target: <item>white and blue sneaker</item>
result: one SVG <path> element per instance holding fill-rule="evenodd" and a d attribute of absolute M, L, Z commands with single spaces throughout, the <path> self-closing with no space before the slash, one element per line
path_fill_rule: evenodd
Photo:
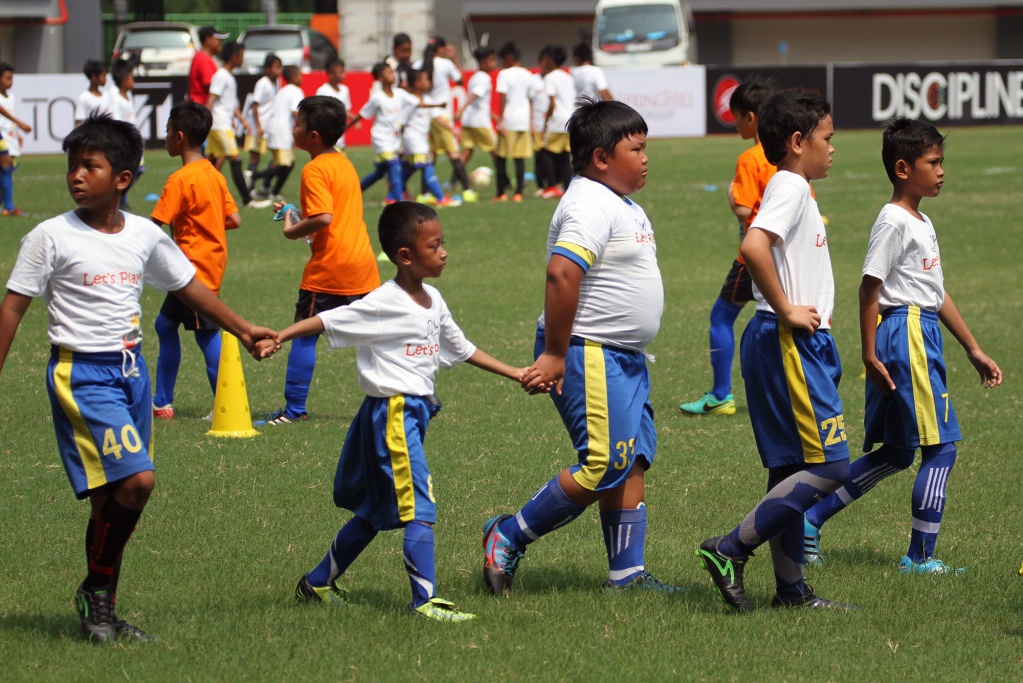
<path fill-rule="evenodd" d="M 809 523 L 804 514 L 804 562 L 805 566 L 814 567 L 822 567 L 825 563 L 825 558 L 820 552 L 820 530 Z"/>
<path fill-rule="evenodd" d="M 954 568 L 947 565 L 939 559 L 931 557 L 922 562 L 918 563 L 911 560 L 908 556 L 904 556 L 901 560 L 899 566 L 899 572 L 906 574 L 921 574 L 954 575 L 964 573 L 967 568 Z"/>

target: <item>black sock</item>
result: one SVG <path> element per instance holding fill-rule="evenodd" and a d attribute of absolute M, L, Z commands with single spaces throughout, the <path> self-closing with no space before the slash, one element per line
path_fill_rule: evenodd
<path fill-rule="evenodd" d="M 524 184 L 525 164 L 525 159 L 521 158 L 515 158 L 514 162 L 516 177 L 516 187 L 515 194 L 522 194 Z"/>
<path fill-rule="evenodd" d="M 463 191 L 471 189 L 467 173 L 464 165 L 460 159 L 456 158 L 451 160 L 453 172 L 457 177 L 458 181 L 463 186 Z"/>
<path fill-rule="evenodd" d="M 242 204 L 247 204 L 251 199 L 251 194 L 243 172 L 241 159 L 237 158 L 229 160 L 231 175 L 234 183 L 240 194 L 242 200 Z"/>
<path fill-rule="evenodd" d="M 293 168 L 293 166 L 279 166 L 277 176 L 271 194 L 276 195 L 280 194 L 285 183 Z"/>
<path fill-rule="evenodd" d="M 554 155 L 547 150 L 542 149 L 536 152 L 534 166 L 537 185 L 539 189 L 546 189 L 554 185 L 555 170 Z"/>
<path fill-rule="evenodd" d="M 563 188 L 567 190 L 573 175 L 570 153 L 565 152 L 558 155 L 556 159 L 557 176 Z"/>
<path fill-rule="evenodd" d="M 505 157 L 495 156 L 495 164 L 497 176 L 497 196 L 504 195 L 509 184 L 509 179 L 507 171 L 506 162 L 507 161 Z"/>
<path fill-rule="evenodd" d="M 117 570 L 123 551 L 137 524 L 142 511 L 130 510 L 119 503 L 111 496 L 106 502 L 94 521 L 93 542 L 88 564 L 88 573 L 83 585 L 88 589 L 103 587 L 113 588 L 117 577 Z"/>

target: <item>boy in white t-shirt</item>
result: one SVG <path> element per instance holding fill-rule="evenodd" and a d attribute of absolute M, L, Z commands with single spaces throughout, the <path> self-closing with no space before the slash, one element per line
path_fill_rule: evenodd
<path fill-rule="evenodd" d="M 241 198 L 241 204 L 253 208 L 265 208 L 269 205 L 264 201 L 253 201 L 243 169 L 234 129 L 235 121 L 241 122 L 247 135 L 251 135 L 253 131 L 251 126 L 242 114 L 237 95 L 237 82 L 232 72 L 244 62 L 244 46 L 234 41 L 228 41 L 223 44 L 220 54 L 222 65 L 213 75 L 206 105 L 212 114 L 212 126 L 206 143 L 206 155 L 218 171 L 226 159 L 230 166 L 230 174 Z"/>
<path fill-rule="evenodd" d="M 740 356 L 751 424 L 762 463 L 768 470 L 768 493 L 730 534 L 704 540 L 696 551 L 723 601 L 733 611 L 750 612 L 743 581 L 744 565 L 757 547 L 770 540 L 776 587 L 772 606 L 799 608 L 851 608 L 815 595 L 804 579 L 803 514 L 818 501 L 835 492 L 847 479 L 850 466 L 842 402 L 837 389 L 843 371 L 836 345 L 830 332 L 835 290 L 825 225 L 808 183 L 827 177 L 831 165 L 833 125 L 830 106 L 824 98 L 808 91 L 784 90 L 770 97 L 758 110 L 758 130 L 767 160 L 779 168 L 766 187 L 760 208 L 739 249 L 752 277 L 757 308 L 741 339 Z"/>
<path fill-rule="evenodd" d="M 499 94 L 498 114 L 495 119 L 498 127 L 498 141 L 495 162 L 497 174 L 497 193 L 492 201 L 502 202 L 508 200 L 507 191 L 510 185 L 506 164 L 507 158 L 512 158 L 515 170 L 515 187 L 512 200 L 521 203 L 525 172 L 525 159 L 532 155 L 532 146 L 530 138 L 531 118 L 530 102 L 535 88 L 533 74 L 521 66 L 521 52 L 514 42 L 509 42 L 497 52 L 504 66 L 497 76 L 496 89 Z"/>
<path fill-rule="evenodd" d="M 403 201 L 386 207 L 379 218 L 378 235 L 383 250 L 397 267 L 396 277 L 359 300 L 295 323 L 281 332 L 281 340 L 324 334 L 333 348 L 358 347 L 356 359 L 360 387 L 367 395 L 347 433 L 335 472 L 333 503 L 355 514 L 340 530 L 320 564 L 301 578 L 294 593 L 300 602 L 342 603 L 348 601 L 348 590 L 336 582 L 380 531 L 404 528 L 403 555 L 413 594 L 409 609 L 415 615 L 443 622 L 461 622 L 475 617 L 457 610 L 451 602 L 435 597 L 434 525 L 437 519 L 432 483 L 423 445 L 431 413 L 430 397 L 440 368 L 449 368 L 464 362 L 518 382 L 523 371 L 500 361 L 470 344 L 454 321 L 439 291 L 422 280 L 441 276 L 447 256 L 436 212 L 426 205 Z M 267 355 L 275 349 L 273 340 L 258 343 Z"/>
<path fill-rule="evenodd" d="M 496 53 L 493 48 L 481 47 L 476 50 L 475 55 L 480 69 L 470 77 L 467 88 L 467 99 L 461 111 L 456 114 L 455 121 L 461 123 L 463 152 L 462 157 L 463 166 L 467 164 L 476 148 L 491 155 L 492 162 L 496 165 L 494 136 L 492 130 L 492 120 L 495 119 L 491 106 L 493 87 L 493 80 L 491 74 L 496 68 Z"/>
<path fill-rule="evenodd" d="M 333 97 L 341 102 L 344 106 L 346 114 L 351 111 L 352 106 L 349 88 L 343 83 L 345 76 L 345 62 L 338 58 L 331 58 L 326 65 L 327 81 L 317 89 L 315 95 Z M 335 146 L 338 151 L 343 151 L 345 147 L 344 135 L 342 133 Z"/>
<path fill-rule="evenodd" d="M 436 175 L 435 167 L 430 155 L 429 133 L 431 122 L 431 108 L 417 107 L 408 110 L 407 118 L 402 125 L 403 168 L 402 177 L 403 186 L 407 187 L 410 179 L 418 171 L 422 173 L 423 182 L 428 192 L 417 197 L 417 201 L 442 207 L 458 207 L 462 202 L 446 195 Z M 409 84 L 413 95 L 421 99 L 430 88 L 430 78 L 427 72 L 412 68 L 408 73 Z"/>
<path fill-rule="evenodd" d="M 0 61 L 0 137 L 6 144 L 8 153 L 4 163 L 0 164 L 0 191 L 3 195 L 3 207 L 0 216 L 6 217 L 23 216 L 23 212 L 14 205 L 13 174 L 17 166 L 17 159 L 21 156 L 22 132 L 31 132 L 32 127 L 15 117 L 16 99 L 12 91 L 14 70 L 12 66 Z"/>
<path fill-rule="evenodd" d="M 305 95 L 302 89 L 303 73 L 299 67 L 292 65 L 283 66 L 282 75 L 285 84 L 273 97 L 267 137 L 268 148 L 271 155 L 270 165 L 266 170 L 253 174 L 253 180 L 262 179 L 262 188 L 257 193 L 259 199 L 264 199 L 272 196 L 275 201 L 284 201 L 280 194 L 294 166 L 294 151 L 292 130 L 299 104 Z"/>
<path fill-rule="evenodd" d="M 104 95 L 101 89 L 106 86 L 108 72 L 106 66 L 98 60 L 88 60 L 83 67 L 83 72 L 89 83 L 89 87 L 80 94 L 76 102 L 74 118 L 76 126 L 81 125 L 89 115 L 101 108 Z"/>
<path fill-rule="evenodd" d="M 960 573 L 933 555 L 946 501 L 946 483 L 956 459 L 955 441 L 962 439 L 947 383 L 940 320 L 961 344 L 985 387 L 992 388 L 1002 383 L 1002 373 L 997 364 L 982 351 L 945 288 L 936 232 L 929 218 L 918 209 L 922 198 L 938 196 L 944 182 L 944 137 L 929 122 L 898 118 L 888 123 L 882 135 L 882 160 L 894 190 L 890 202 L 882 209 L 871 231 L 860 289 L 860 324 L 863 360 L 867 371 L 864 452 L 881 442 L 881 447 L 860 457 L 852 465 L 847 479 L 839 490 L 814 505 L 805 515 L 804 553 L 807 564 L 823 564 L 819 546 L 820 529 L 826 521 L 864 495 L 881 480 L 912 465 L 917 447 L 922 453 L 912 493 L 911 540 L 898 570 L 906 574 L 949 574 Z"/>
<path fill-rule="evenodd" d="M 539 63 L 544 83 L 544 91 L 548 98 L 548 106 L 545 115 L 541 150 L 537 153 L 537 176 L 540 177 L 540 168 L 544 167 L 546 176 L 550 181 L 541 197 L 545 199 L 560 198 L 564 193 L 572 179 L 572 169 L 567 123 L 575 106 L 576 90 L 572 76 L 561 68 L 567 56 L 563 46 L 553 45 L 541 49 Z"/>
<path fill-rule="evenodd" d="M 116 59 L 111 66 L 110 75 L 114 83 L 115 87 L 108 90 L 99 111 L 107 113 L 116 120 L 136 124 L 135 118 L 136 114 L 133 99 L 132 90 L 134 86 L 134 74 L 132 64 L 124 59 Z M 121 195 L 121 208 L 126 210 L 128 206 L 127 194 L 130 189 L 138 180 L 145 171 L 144 156 L 139 159 L 138 171 L 133 175 L 130 186 Z"/>
<path fill-rule="evenodd" d="M 282 67 L 281 59 L 272 53 L 268 53 L 264 59 L 263 70 L 264 74 L 255 84 L 247 110 L 252 133 L 246 136 L 244 148 L 249 154 L 248 167 L 245 173 L 250 184 L 258 169 L 261 157 L 268 152 L 267 135 L 272 123 L 272 109 L 274 97 L 278 91 L 278 83 L 281 77 Z"/>
<path fill-rule="evenodd" d="M 236 314 L 196 278 L 196 270 L 169 237 L 149 220 L 119 211 L 120 195 L 128 188 L 142 153 L 142 139 L 134 125 L 104 117 L 90 117 L 63 141 L 67 157 L 67 186 L 77 209 L 40 223 L 24 238 L 0 308 L 0 369 L 6 360 L 16 332 L 33 297 L 45 298 L 51 354 L 47 370 L 47 387 L 52 407 L 52 419 L 64 467 L 77 499 L 90 498 L 91 514 L 85 537 L 88 561 L 86 577 L 74 596 L 83 634 L 90 641 L 145 640 L 150 636 L 119 618 L 114 611 L 122 554 L 155 485 L 151 455 L 152 405 L 148 370 L 141 354 L 142 314 L 139 302 L 144 284 L 173 293 L 193 309 L 227 329 L 251 351 L 256 340 L 269 339 L 264 347 L 275 347 L 275 331 L 254 326 Z"/>
<path fill-rule="evenodd" d="M 600 67 L 592 64 L 593 54 L 591 45 L 586 42 L 580 42 L 573 47 L 572 55 L 575 66 L 571 71 L 575 84 L 578 97 L 586 97 L 592 99 L 610 100 L 614 98 L 610 91 L 604 70 Z"/>

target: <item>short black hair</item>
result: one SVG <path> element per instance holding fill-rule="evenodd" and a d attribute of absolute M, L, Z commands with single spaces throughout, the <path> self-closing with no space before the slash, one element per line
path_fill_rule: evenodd
<path fill-rule="evenodd" d="M 409 35 L 405 33 L 398 33 L 393 36 L 392 42 L 392 49 L 404 45 L 411 44 L 411 39 Z"/>
<path fill-rule="evenodd" d="M 94 77 L 98 76 L 107 71 L 107 67 L 99 60 L 87 60 L 83 67 L 83 73 L 85 77 L 91 80 Z"/>
<path fill-rule="evenodd" d="M 141 135 L 136 127 L 128 122 L 115 120 L 107 113 L 90 115 L 81 125 L 77 127 L 64 139 L 62 148 L 69 156 L 83 149 L 89 149 L 103 154 L 110 163 L 114 175 L 127 170 L 136 178 L 143 151 L 143 143 Z"/>
<path fill-rule="evenodd" d="M 513 41 L 509 41 L 498 50 L 498 56 L 502 59 L 510 57 L 515 61 L 521 61 L 521 52 L 517 45 Z"/>
<path fill-rule="evenodd" d="M 425 73 L 429 75 L 425 69 L 410 69 L 406 71 L 407 86 L 409 89 L 413 88 L 417 80 Z M 432 85 L 432 76 L 429 81 Z"/>
<path fill-rule="evenodd" d="M 561 67 L 566 60 L 567 54 L 564 48 L 559 45 L 548 45 L 541 49 L 538 57 L 541 59 L 546 56 L 550 57 L 556 66 Z"/>
<path fill-rule="evenodd" d="M 173 106 L 170 112 L 168 119 L 175 131 L 183 133 L 192 146 L 198 147 L 205 141 L 210 131 L 212 123 L 212 114 L 208 108 L 191 100 L 185 100 Z"/>
<path fill-rule="evenodd" d="M 478 64 L 482 63 L 486 59 L 492 55 L 496 54 L 495 48 L 487 47 L 478 47 L 474 52 L 474 56 Z"/>
<path fill-rule="evenodd" d="M 282 76 L 288 84 L 293 84 L 296 78 L 302 74 L 301 69 L 295 65 L 285 65 L 282 70 Z"/>
<path fill-rule="evenodd" d="M 116 86 L 120 87 L 122 83 L 133 71 L 133 66 L 128 60 L 122 59 L 115 59 L 111 65 L 110 72 L 109 72 Z"/>
<path fill-rule="evenodd" d="M 612 156 L 618 143 L 629 136 L 641 134 L 646 135 L 648 131 L 647 123 L 636 110 L 622 102 L 597 100 L 587 97 L 581 97 L 576 100 L 576 108 L 567 125 L 574 173 L 582 173 L 590 165 L 595 150 L 602 149 Z"/>
<path fill-rule="evenodd" d="M 745 114 L 749 113 L 757 115 L 760 107 L 769 99 L 776 89 L 772 80 L 767 79 L 754 78 L 737 86 L 730 97 L 729 104 L 730 109 Z"/>
<path fill-rule="evenodd" d="M 346 67 L 344 60 L 339 57 L 332 57 L 325 63 L 325 71 L 329 71 L 333 68 L 339 66 L 342 68 Z"/>
<path fill-rule="evenodd" d="M 593 53 L 591 45 L 586 42 L 578 42 L 573 48 L 572 53 L 574 57 L 584 62 L 592 62 L 593 58 Z"/>
<path fill-rule="evenodd" d="M 825 98 L 818 94 L 807 90 L 795 89 L 786 89 L 773 94 L 760 108 L 758 115 L 758 134 L 767 159 L 772 165 L 778 165 L 788 152 L 788 141 L 792 135 L 798 132 L 807 140 L 812 140 L 814 132 L 820 124 L 831 112 L 831 106 Z"/>
<path fill-rule="evenodd" d="M 935 126 L 928 122 L 900 117 L 896 117 L 887 122 L 882 134 L 882 160 L 889 179 L 892 183 L 896 182 L 895 168 L 897 161 L 902 160 L 912 165 L 927 152 L 935 146 L 943 150 L 945 136 L 941 135 Z"/>
<path fill-rule="evenodd" d="M 381 76 L 385 69 L 390 68 L 389 64 L 385 62 L 379 62 L 374 64 L 371 70 L 371 73 L 375 81 L 376 80 L 380 80 L 380 76 Z"/>
<path fill-rule="evenodd" d="M 223 64 L 225 64 L 231 60 L 236 54 L 244 50 L 244 46 L 236 41 L 230 40 L 223 43 L 220 52 L 220 59 Z"/>
<path fill-rule="evenodd" d="M 422 225 L 437 218 L 437 214 L 434 209 L 424 204 L 408 201 L 398 201 L 384 208 L 379 218 L 378 225 L 378 239 L 384 252 L 393 263 L 397 263 L 397 253 L 399 249 L 404 247 L 409 248 L 413 247 L 417 232 Z"/>
<path fill-rule="evenodd" d="M 303 99 L 298 105 L 298 115 L 304 118 L 307 133 L 314 131 L 318 133 L 326 146 L 332 146 L 344 134 L 346 123 L 346 112 L 344 104 L 336 98 L 328 96 L 311 96 Z"/>
<path fill-rule="evenodd" d="M 263 63 L 263 68 L 265 69 L 270 67 L 275 64 L 279 64 L 283 62 L 276 54 L 272 52 L 268 52 L 265 56 Z"/>
<path fill-rule="evenodd" d="M 8 63 L 0 61 L 0 74 L 8 72 L 14 72 L 14 67 Z"/>

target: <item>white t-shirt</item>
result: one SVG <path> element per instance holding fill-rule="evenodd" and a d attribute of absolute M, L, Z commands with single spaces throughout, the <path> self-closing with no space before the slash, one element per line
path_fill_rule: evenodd
<path fill-rule="evenodd" d="M 116 120 L 128 122 L 134 124 L 135 122 L 135 110 L 132 97 L 130 90 L 127 97 L 122 96 L 118 88 L 112 88 L 107 93 L 101 106 L 101 111 L 108 113 Z"/>
<path fill-rule="evenodd" d="M 663 285 L 656 257 L 656 243 L 650 222 L 642 208 L 630 199 L 621 197 L 604 185 L 581 176 L 576 176 L 558 205 L 551 222 L 546 251 L 548 262 L 554 253 L 570 258 L 586 271 L 580 283 L 579 303 L 571 334 L 594 341 L 642 352 L 655 337 L 659 329 L 664 300 Z M 544 314 L 540 315 L 539 326 L 545 327 Z"/>
<path fill-rule="evenodd" d="M 433 394 L 435 378 L 440 367 L 450 368 L 468 359 L 476 350 L 453 320 L 446 304 L 437 289 L 429 285 L 423 285 L 432 302 L 430 309 L 421 307 L 391 279 L 358 301 L 318 314 L 325 327 L 325 336 L 332 348 L 358 347 L 356 359 L 360 387 L 369 396 L 386 397 L 402 394 L 421 396 Z"/>
<path fill-rule="evenodd" d="M 420 103 L 419 99 L 410 93 L 399 88 L 392 88 L 392 95 L 388 96 L 383 90 L 372 93 L 360 112 L 360 116 L 365 119 L 373 119 L 371 130 L 371 140 L 374 154 L 399 151 L 401 142 L 401 127 Z"/>
<path fill-rule="evenodd" d="M 600 67 L 591 64 L 578 66 L 572 69 L 572 75 L 575 85 L 578 97 L 586 96 L 598 101 L 601 100 L 601 90 L 608 90 L 608 84 L 604 70 Z"/>
<path fill-rule="evenodd" d="M 546 114 L 549 108 L 550 102 L 550 97 L 546 91 L 546 86 L 542 76 L 538 72 L 532 75 L 532 80 L 530 96 L 531 118 L 531 125 L 534 132 L 543 132 L 546 121 Z"/>
<path fill-rule="evenodd" d="M 432 88 L 424 94 L 423 101 L 428 104 L 442 104 L 446 107 L 429 108 L 433 116 L 450 115 L 451 89 L 451 82 L 462 82 L 462 73 L 452 61 L 444 57 L 435 56 L 433 60 Z M 413 63 L 413 68 L 422 69 L 422 58 Z"/>
<path fill-rule="evenodd" d="M 93 94 L 88 88 L 78 96 L 74 115 L 75 121 L 84 121 L 88 116 L 102 107 L 104 96 L 102 92 L 98 95 Z"/>
<path fill-rule="evenodd" d="M 547 131 L 553 133 L 560 133 L 567 132 L 567 123 L 575 107 L 576 89 L 571 75 L 561 69 L 555 69 L 544 77 L 545 90 L 547 97 L 553 97 L 555 102 L 554 111 L 547 123 Z"/>
<path fill-rule="evenodd" d="M 125 227 L 117 234 L 103 233 L 84 224 L 72 210 L 39 224 L 22 239 L 19 254 L 7 285 L 9 290 L 31 297 L 43 296 L 47 310 L 50 343 L 75 351 L 91 353 L 118 351 L 135 347 L 140 342 L 142 334 L 140 298 L 144 283 L 162 291 L 175 291 L 187 285 L 196 274 L 195 268 L 166 233 L 148 219 L 124 213 Z"/>
<path fill-rule="evenodd" d="M 933 225 L 924 213 L 921 221 L 903 208 L 889 203 L 883 207 L 871 231 L 862 275 L 869 275 L 882 281 L 879 297 L 880 311 L 893 307 L 912 305 L 928 311 L 938 312 L 944 303 L 945 294 L 939 248 Z"/>
<path fill-rule="evenodd" d="M 211 130 L 233 130 L 234 111 L 238 108 L 237 89 L 237 83 L 235 77 L 226 69 L 222 67 L 215 72 L 210 84 L 210 94 L 218 96 L 211 109 L 213 120 Z"/>
<path fill-rule="evenodd" d="M 429 135 L 431 117 L 429 109 L 417 107 L 407 110 L 407 119 L 402 125 L 402 146 L 407 154 L 430 154 Z"/>
<path fill-rule="evenodd" d="M 530 101 L 533 91 L 533 74 L 523 67 L 517 66 L 503 69 L 498 73 L 496 88 L 498 93 L 505 95 L 505 104 L 503 114 L 503 128 L 508 131 L 530 131 Z"/>
<path fill-rule="evenodd" d="M 325 96 L 332 97 L 340 101 L 344 105 L 346 114 L 351 110 L 350 89 L 342 83 L 339 83 L 336 90 L 329 82 L 321 85 L 315 93 L 318 96 Z M 336 142 L 335 146 L 344 148 L 344 133 Z"/>
<path fill-rule="evenodd" d="M 0 115 L 0 132 L 7 143 L 10 156 L 17 157 L 21 154 L 19 138 L 19 130 L 14 122 L 4 116 Z M 0 106 L 13 115 L 15 115 L 16 97 L 12 91 L 9 89 L 6 95 L 0 94 Z"/>
<path fill-rule="evenodd" d="M 768 182 L 759 211 L 749 229 L 762 229 L 779 237 L 770 250 L 780 285 L 792 305 L 813 305 L 821 318 L 820 329 L 830 329 L 834 303 L 835 288 L 825 226 L 808 182 L 802 177 L 792 172 L 780 170 Z M 774 312 L 754 283 L 753 290 L 759 311 Z"/>
<path fill-rule="evenodd" d="M 464 110 L 461 117 L 461 123 L 463 127 L 476 128 L 491 128 L 491 104 L 493 84 L 490 74 L 483 71 L 478 71 L 469 78 L 467 90 L 467 96 L 475 95 L 477 99 L 473 100 Z"/>
<path fill-rule="evenodd" d="M 253 90 L 250 109 L 246 117 L 255 132 L 255 121 L 251 113 L 252 109 L 257 109 L 260 125 L 266 138 L 272 124 L 272 115 L 273 99 L 278 91 L 277 82 L 264 75 L 256 83 Z"/>
<path fill-rule="evenodd" d="M 281 150 L 293 148 L 293 117 L 297 113 L 298 105 L 305 96 L 303 91 L 299 86 L 292 84 L 287 84 L 279 90 L 273 99 L 271 109 L 271 123 L 269 128 L 264 128 L 267 132 L 268 148 Z"/>

